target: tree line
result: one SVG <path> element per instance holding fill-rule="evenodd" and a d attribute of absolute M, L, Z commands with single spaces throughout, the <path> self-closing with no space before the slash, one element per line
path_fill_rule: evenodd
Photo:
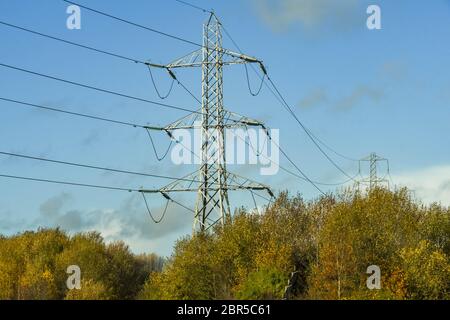
<path fill-rule="evenodd" d="M 413 200 L 407 189 L 393 191 L 377 188 L 367 193 L 350 189 L 307 202 L 300 196 L 289 197 L 288 193 L 282 193 L 275 202 L 262 214 L 240 210 L 229 223 L 209 234 L 200 234 L 180 240 L 163 271 L 152 273 L 140 294 L 140 298 L 153 299 L 395 299 L 450 299 L 450 209 L 437 204 L 426 206 Z M 367 267 L 377 265 L 381 272 L 381 289 L 369 290 L 367 286 Z M 287 297 L 286 287 L 289 282 L 291 286 Z"/>
<path fill-rule="evenodd" d="M 98 232 L 81 233 L 71 236 L 59 229 L 41 229 L 35 232 L 30 231 L 9 237 L 0 237 L 0 299 L 39 299 L 43 300 L 52 299 L 134 299 L 138 294 L 151 273 L 162 270 L 164 259 L 154 254 L 148 254 L 134 255 L 126 244 L 119 242 L 105 244 L 103 239 Z M 71 264 L 79 267 L 81 271 L 81 289 L 69 290 L 66 283 L 69 276 L 67 269 Z"/>
<path fill-rule="evenodd" d="M 376 188 L 368 192 L 349 189 L 308 201 L 298 195 L 292 196 L 285 192 L 280 194 L 274 203 L 260 213 L 241 208 L 221 227 L 217 227 L 211 232 L 184 237 L 177 242 L 171 256 L 166 259 L 153 254 L 134 255 L 122 241 L 106 244 L 98 232 L 82 233 L 70 236 L 58 229 L 42 229 L 35 232 L 26 232 L 9 237 L 0 237 L 0 299 L 283 299 L 450 299 L 450 208 L 437 204 L 425 205 L 411 198 L 407 189 L 391 190 Z M 66 284 L 68 265 L 78 265 L 82 271 L 81 289 L 68 290 Z M 377 265 L 381 272 L 380 289 L 369 290 L 367 286 L 367 267 Z"/>

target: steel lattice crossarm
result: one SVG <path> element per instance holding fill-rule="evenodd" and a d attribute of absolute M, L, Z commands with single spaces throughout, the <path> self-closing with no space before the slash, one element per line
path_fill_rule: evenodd
<path fill-rule="evenodd" d="M 225 186 L 211 184 L 206 188 L 204 188 L 204 182 L 198 182 L 198 178 L 201 173 L 200 169 L 197 171 L 185 176 L 180 180 L 175 181 L 158 190 L 148 190 L 144 189 L 138 190 L 142 193 L 159 193 L 169 198 L 171 193 L 194 192 L 201 192 L 208 201 L 204 204 L 208 209 L 205 214 L 201 214 L 197 204 L 195 212 L 194 223 L 194 229 L 200 226 L 202 230 L 209 227 L 215 223 L 222 221 L 223 222 L 231 214 L 227 213 L 225 216 L 218 205 L 219 198 L 218 200 L 215 195 L 222 191 L 263 191 L 267 192 L 271 199 L 275 196 L 269 186 L 256 182 L 248 178 L 229 172 L 227 172 L 227 178 L 226 176 L 227 185 Z M 211 177 L 207 178 L 212 178 L 215 174 L 211 172 Z"/>
<path fill-rule="evenodd" d="M 256 126 L 264 128 L 264 123 L 260 121 L 241 115 L 237 113 L 226 110 L 224 110 L 223 117 L 223 122 L 221 125 L 225 128 L 245 128 L 248 126 Z M 187 115 L 171 123 L 163 128 L 155 128 L 158 130 L 171 131 L 179 129 L 197 129 L 201 128 L 202 114 L 201 110 L 197 110 L 199 111 Z"/>
<path fill-rule="evenodd" d="M 179 180 L 174 181 L 162 188 L 157 190 L 153 190 L 140 189 L 139 192 L 150 193 L 164 193 L 168 194 L 174 192 L 180 192 L 184 191 L 189 192 L 198 192 L 198 186 L 201 182 L 198 181 L 198 174 L 199 174 L 198 170 L 188 175 L 184 176 Z M 252 180 L 248 178 L 235 174 L 236 173 L 227 172 L 227 176 L 228 182 L 226 189 L 230 191 L 246 190 L 261 191 L 266 191 L 270 197 L 273 197 L 273 193 L 269 186 Z M 218 186 L 208 188 L 209 191 L 213 191 L 218 189 Z"/>
<path fill-rule="evenodd" d="M 203 47 L 192 52 L 166 65 L 156 64 L 148 62 L 147 65 L 151 67 L 171 69 L 190 67 L 201 67 L 208 63 L 214 64 L 216 62 L 210 61 L 205 61 L 204 56 L 205 52 L 213 52 L 222 57 L 220 62 L 222 66 L 229 65 L 251 63 L 255 63 L 259 64 L 264 74 L 268 74 L 267 73 L 262 61 L 254 57 L 241 53 L 237 53 L 222 47 L 222 45 L 218 46 L 216 42 L 208 40 L 205 36 Z M 214 32 L 217 30 L 221 40 L 221 23 L 218 18 L 214 13 L 211 13 L 208 21 L 205 25 L 205 30 Z"/>
<path fill-rule="evenodd" d="M 203 63 L 202 61 L 203 55 L 203 49 L 200 49 L 188 54 L 163 67 L 170 69 L 180 68 L 187 67 L 201 67 Z M 262 65 L 261 61 L 255 58 L 246 55 L 233 52 L 226 49 L 223 49 L 219 51 L 224 55 L 222 63 L 224 65 L 228 65 L 250 63 L 258 63 Z M 211 50 L 215 50 L 214 48 Z"/>

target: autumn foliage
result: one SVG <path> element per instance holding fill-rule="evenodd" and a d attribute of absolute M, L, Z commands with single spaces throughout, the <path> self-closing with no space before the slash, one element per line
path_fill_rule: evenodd
<path fill-rule="evenodd" d="M 217 228 L 213 234 L 201 234 L 179 241 L 171 258 L 161 273 L 152 273 L 140 295 L 143 299 L 282 299 L 289 277 L 292 285 L 289 297 L 300 299 L 450 299 L 450 210 L 436 204 L 429 206 L 421 205 L 412 200 L 406 188 L 393 192 L 380 188 L 367 193 L 351 190 L 342 191 L 336 196 L 328 196 L 312 201 L 305 201 L 299 196 L 291 198 L 284 192 L 262 215 L 241 211 L 223 228 Z M 381 290 L 369 290 L 366 285 L 368 276 L 366 272 L 369 265 L 378 265 L 381 270 Z M 295 279 L 291 277 L 295 270 Z"/>
<path fill-rule="evenodd" d="M 155 255 L 134 255 L 124 243 L 117 242 L 106 245 L 100 235 L 96 232 L 75 235 L 71 237 L 64 232 L 57 229 L 42 229 L 36 232 L 27 232 L 7 238 L 0 238 L 0 299 L 133 299 L 141 289 L 146 279 L 152 271 L 161 270 L 163 260 Z M 68 290 L 66 282 L 69 275 L 66 271 L 69 265 L 78 265 L 82 271 L 81 290 Z"/>
<path fill-rule="evenodd" d="M 97 232 L 70 236 L 59 230 L 42 230 L 0 238 L 0 299 L 282 299 L 285 295 L 285 289 L 289 281 L 288 299 L 450 299 L 450 209 L 436 204 L 425 206 L 412 199 L 406 189 L 394 191 L 379 188 L 368 192 L 346 190 L 310 201 L 283 193 L 261 214 L 243 209 L 237 210 L 232 220 L 210 232 L 180 239 L 176 244 L 172 256 L 162 265 L 163 260 L 154 255 L 135 256 L 122 242 L 106 244 Z M 80 265 L 82 272 L 82 290 L 68 290 L 66 286 L 66 267 L 72 264 Z M 369 290 L 366 285 L 369 265 L 378 265 L 381 271 L 381 289 Z"/>

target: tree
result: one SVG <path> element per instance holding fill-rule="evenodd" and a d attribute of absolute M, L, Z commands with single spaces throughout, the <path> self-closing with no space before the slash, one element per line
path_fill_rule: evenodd
<path fill-rule="evenodd" d="M 68 291 L 64 299 L 67 300 L 109 300 L 113 295 L 109 288 L 106 287 L 102 282 L 98 282 L 91 279 L 86 280 L 81 280 L 81 289 L 73 289 Z"/>
<path fill-rule="evenodd" d="M 262 269 L 257 271 L 251 272 L 241 285 L 239 290 L 235 293 L 238 299 L 249 300 L 247 299 L 270 300 L 281 299 L 283 296 L 285 287 L 288 279 L 286 274 L 275 269 Z"/>
<path fill-rule="evenodd" d="M 449 259 L 442 250 L 434 248 L 428 240 L 421 240 L 417 246 L 403 249 L 399 252 L 402 260 L 403 275 L 406 288 L 406 297 L 410 299 L 420 300 L 425 299 L 450 299 L 450 264 Z"/>
<path fill-rule="evenodd" d="M 77 234 L 71 237 L 59 229 L 39 229 L 35 232 L 31 231 L 8 237 L 0 237 L 0 299 L 133 299 L 142 288 L 151 271 L 160 270 L 164 260 L 153 254 L 136 256 L 132 254 L 128 246 L 121 242 L 117 242 L 106 245 L 100 234 L 94 232 Z M 78 265 L 81 270 L 81 281 L 83 286 L 81 290 L 68 290 L 66 283 L 68 277 L 67 268 L 72 265 Z"/>
<path fill-rule="evenodd" d="M 419 221 L 424 214 L 423 210 L 411 200 L 406 189 L 399 190 L 394 192 L 381 188 L 377 188 L 364 195 L 358 191 L 348 190 L 341 194 L 338 202 L 333 206 L 319 235 L 319 261 L 313 265 L 310 280 L 310 296 L 314 298 L 337 299 L 361 297 L 361 292 L 367 292 L 366 284 L 367 276 L 366 271 L 368 266 L 375 265 L 381 267 L 383 280 L 389 278 L 392 273 L 397 272 L 400 261 L 399 250 L 417 243 L 421 237 Z"/>

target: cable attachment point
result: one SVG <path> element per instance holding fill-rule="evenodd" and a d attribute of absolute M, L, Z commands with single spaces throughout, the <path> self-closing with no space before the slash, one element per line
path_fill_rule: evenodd
<path fill-rule="evenodd" d="M 169 201 L 173 201 L 169 195 L 168 195 L 164 192 L 160 192 L 163 197 Z"/>
<path fill-rule="evenodd" d="M 261 71 L 263 72 L 265 76 L 268 76 L 268 74 L 266 69 L 264 65 L 261 61 L 258 61 Z"/>
<path fill-rule="evenodd" d="M 178 81 L 178 80 L 175 74 L 174 73 L 170 68 L 166 67 L 166 69 L 173 80 Z"/>
<path fill-rule="evenodd" d="M 270 140 L 272 139 L 269 131 L 265 125 L 263 124 L 261 124 L 261 127 L 264 131 L 269 139 Z"/>
<path fill-rule="evenodd" d="M 266 189 L 266 190 L 271 197 L 274 198 L 275 198 L 275 197 L 271 189 L 269 188 Z"/>
<path fill-rule="evenodd" d="M 169 137 L 171 140 L 175 140 L 171 132 L 172 131 L 166 130 L 168 129 L 163 129 L 164 133 L 165 131 L 166 133 Z"/>

